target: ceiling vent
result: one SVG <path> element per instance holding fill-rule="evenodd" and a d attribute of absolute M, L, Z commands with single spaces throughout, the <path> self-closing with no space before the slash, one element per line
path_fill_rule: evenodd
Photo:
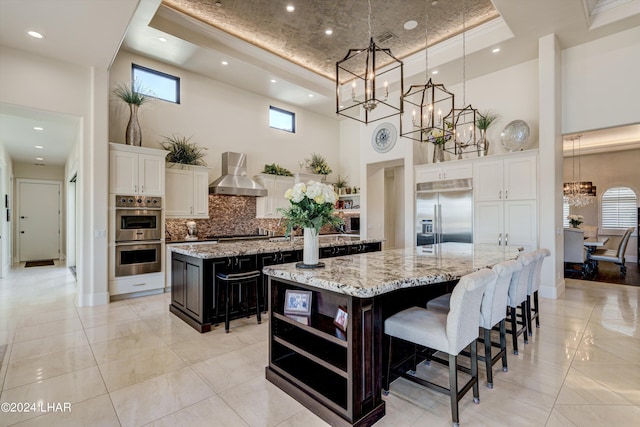
<path fill-rule="evenodd" d="M 397 38 L 395 34 L 390 31 L 385 31 L 377 36 L 377 40 L 378 44 L 382 44 Z"/>

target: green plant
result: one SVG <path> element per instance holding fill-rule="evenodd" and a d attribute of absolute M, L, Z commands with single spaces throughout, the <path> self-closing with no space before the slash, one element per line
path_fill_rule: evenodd
<path fill-rule="evenodd" d="M 348 183 L 347 180 L 348 177 L 344 177 L 344 178 L 339 175 L 338 176 L 334 185 L 335 187 L 335 188 L 339 189 L 346 188 Z"/>
<path fill-rule="evenodd" d="M 476 127 L 481 130 L 486 130 L 490 127 L 492 123 L 500 118 L 500 115 L 486 111 L 488 112 L 478 114 L 478 118 L 476 120 Z"/>
<path fill-rule="evenodd" d="M 179 135 L 173 135 L 170 137 L 164 136 L 164 141 L 160 143 L 164 149 L 168 150 L 167 161 L 170 162 L 191 165 L 206 165 L 203 159 L 205 155 L 206 148 L 200 146 L 196 143 L 191 141 L 192 136 L 187 138 Z"/>
<path fill-rule="evenodd" d="M 312 173 L 326 175 L 331 174 L 332 170 L 327 163 L 324 157 L 316 153 L 312 153 L 311 158 L 309 159 L 304 159 L 307 165 L 307 169 Z"/>
<path fill-rule="evenodd" d="M 134 81 L 129 84 L 122 83 L 118 83 L 116 88 L 112 92 L 120 99 L 127 104 L 140 106 L 150 100 L 150 97 L 144 94 L 144 88 L 136 81 Z"/>
<path fill-rule="evenodd" d="M 283 176 L 292 176 L 292 173 L 287 169 L 280 166 L 275 163 L 274 163 L 270 165 L 269 164 L 265 164 L 264 168 L 262 172 L 262 173 Z"/>

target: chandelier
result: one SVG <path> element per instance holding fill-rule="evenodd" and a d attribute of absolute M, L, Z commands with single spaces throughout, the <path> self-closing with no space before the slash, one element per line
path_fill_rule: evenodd
<path fill-rule="evenodd" d="M 429 76 L 428 49 L 428 13 L 425 8 L 425 85 L 412 85 L 402 97 L 403 102 L 407 106 L 406 110 L 411 110 L 411 115 L 404 114 L 400 122 L 400 136 L 421 142 L 433 142 L 436 138 L 446 142 L 453 137 L 453 125 L 452 118 L 454 106 L 454 94 L 448 91 L 443 84 L 433 83 Z"/>
<path fill-rule="evenodd" d="M 350 49 L 344 59 L 336 63 L 336 113 L 366 124 L 403 113 L 402 98 L 393 99 L 389 98 L 389 82 L 400 81 L 400 93 L 403 93 L 403 63 L 392 55 L 390 49 L 379 48 L 374 42 L 371 33 L 371 0 L 368 0 L 368 14 L 369 44 L 368 48 Z"/>
<path fill-rule="evenodd" d="M 588 205 L 595 201 L 596 197 L 596 188 L 591 182 L 585 181 L 580 181 L 580 142 L 581 134 L 570 138 L 573 144 L 572 149 L 572 181 L 563 183 L 563 195 L 565 202 L 574 207 L 583 207 Z M 575 140 L 578 139 L 578 180 L 575 180 Z"/>

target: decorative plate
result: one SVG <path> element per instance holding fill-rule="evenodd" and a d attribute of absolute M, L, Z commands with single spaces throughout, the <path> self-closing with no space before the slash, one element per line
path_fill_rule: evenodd
<path fill-rule="evenodd" d="M 379 125 L 374 131 L 372 135 L 372 146 L 376 152 L 381 153 L 385 153 L 391 150 L 394 146 L 396 142 L 397 138 L 397 131 L 395 127 L 392 123 L 386 122 Z"/>

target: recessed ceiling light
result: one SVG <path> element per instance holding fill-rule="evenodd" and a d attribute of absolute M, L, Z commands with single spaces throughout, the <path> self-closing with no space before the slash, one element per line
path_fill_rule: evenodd
<path fill-rule="evenodd" d="M 289 12 L 293 12 L 295 9 L 296 8 L 292 5 L 288 5 L 287 4 L 286 9 Z"/>
<path fill-rule="evenodd" d="M 418 24 L 417 21 L 413 20 L 408 20 L 410 21 L 405 22 L 404 27 L 405 30 L 411 30 L 417 27 Z"/>
<path fill-rule="evenodd" d="M 434 75 L 438 74 L 438 70 L 434 70 L 430 73 L 433 75 Z"/>
<path fill-rule="evenodd" d="M 44 149 L 44 147 L 40 145 L 36 145 L 35 148 L 38 149 Z"/>
<path fill-rule="evenodd" d="M 312 94 L 307 95 L 311 98 L 315 96 Z"/>
<path fill-rule="evenodd" d="M 274 79 L 271 79 L 270 81 L 271 83 L 275 83 L 278 82 Z"/>
<path fill-rule="evenodd" d="M 227 64 L 228 66 L 228 61 L 224 60 L 220 62 L 222 63 L 221 64 L 226 66 Z"/>
<path fill-rule="evenodd" d="M 43 131 L 44 129 L 45 128 L 38 126 L 33 127 L 34 130 L 39 131 Z"/>
<path fill-rule="evenodd" d="M 326 35 L 331 35 L 333 34 L 333 30 L 331 29 L 326 29 L 325 32 Z"/>
<path fill-rule="evenodd" d="M 167 39 L 164 37 L 158 37 L 158 39 L 159 41 L 165 43 L 163 42 L 167 42 Z"/>
<path fill-rule="evenodd" d="M 44 37 L 42 34 L 36 31 L 31 30 L 27 32 L 28 35 L 34 38 L 41 39 L 45 38 Z"/>
<path fill-rule="evenodd" d="M 37 157 L 36 160 L 38 161 L 42 161 L 45 160 L 41 157 Z"/>
<path fill-rule="evenodd" d="M 494 48 L 492 51 L 492 53 L 496 53 L 500 52 L 500 48 Z"/>
<path fill-rule="evenodd" d="M 436 6 L 438 3 L 438 1 L 436 0 L 434 0 L 430 3 L 434 6 Z"/>

